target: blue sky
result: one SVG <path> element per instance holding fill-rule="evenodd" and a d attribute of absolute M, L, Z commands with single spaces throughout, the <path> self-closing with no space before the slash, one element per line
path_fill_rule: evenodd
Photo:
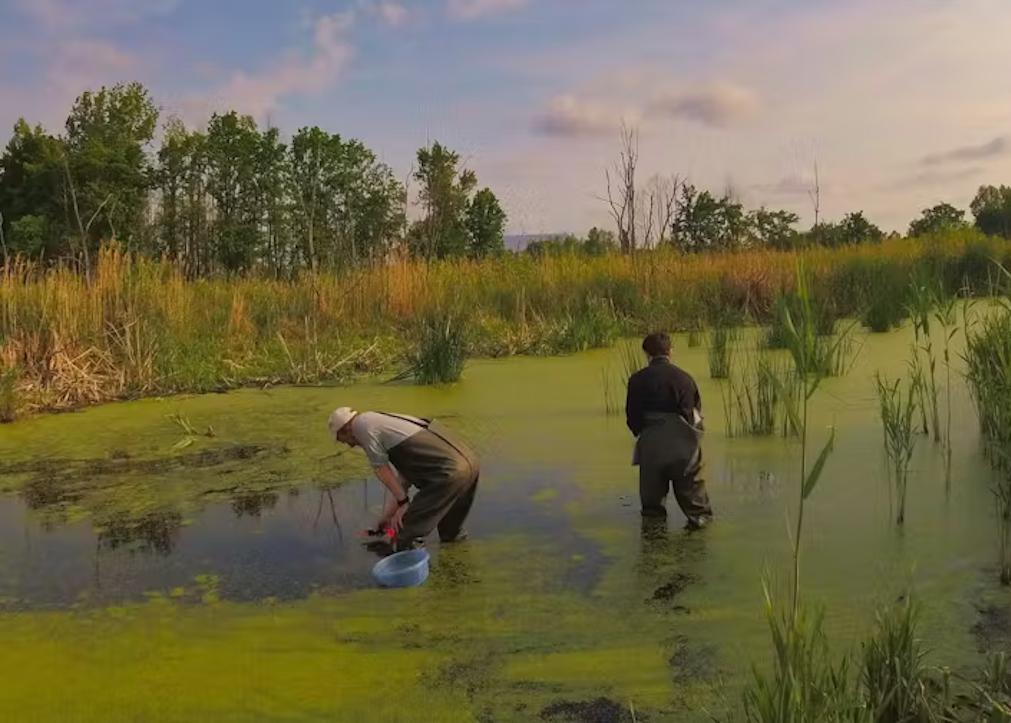
<path fill-rule="evenodd" d="M 453 147 L 505 203 L 512 232 L 580 231 L 608 221 L 603 173 L 616 155 L 621 121 L 640 128 L 641 177 L 679 175 L 718 192 L 731 187 L 747 204 L 791 208 L 809 220 L 812 167 L 817 161 L 822 185 L 822 214 L 830 219 L 859 208 L 884 227 L 902 229 L 921 208 L 945 199 L 965 206 L 980 183 L 1011 182 L 1011 46 L 1004 37 L 1011 24 L 1011 4 L 1003 0 L 336 0 L 201 0 L 0 0 L 0 125 L 10 127 L 19 115 L 58 130 L 75 95 L 85 88 L 136 78 L 146 84 L 165 111 L 198 126 L 215 110 L 236 108 L 287 132 L 312 124 L 364 140 L 404 177 L 418 147 L 435 138 Z"/>

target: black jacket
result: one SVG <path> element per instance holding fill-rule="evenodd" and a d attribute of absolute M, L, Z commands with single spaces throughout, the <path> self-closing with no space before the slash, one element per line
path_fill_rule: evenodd
<path fill-rule="evenodd" d="M 655 357 L 647 367 L 633 374 L 629 381 L 626 405 L 626 419 L 628 427 L 634 435 L 639 436 L 644 426 L 646 414 L 653 412 L 658 413 L 678 413 L 691 424 L 693 420 L 693 409 L 697 409 L 701 412 L 701 399 L 697 385 L 690 375 L 670 362 L 667 357 Z"/>

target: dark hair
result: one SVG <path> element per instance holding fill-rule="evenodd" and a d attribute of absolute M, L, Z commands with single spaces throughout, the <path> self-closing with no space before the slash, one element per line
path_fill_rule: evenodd
<path fill-rule="evenodd" d="M 659 332 L 652 333 L 645 337 L 642 346 L 643 350 L 651 357 L 666 356 L 670 355 L 672 346 L 670 336 L 666 333 Z"/>

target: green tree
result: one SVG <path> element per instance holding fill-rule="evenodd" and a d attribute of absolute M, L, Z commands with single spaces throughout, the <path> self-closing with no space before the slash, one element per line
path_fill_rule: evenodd
<path fill-rule="evenodd" d="M 499 255 L 505 251 L 504 233 L 507 217 L 494 193 L 487 187 L 476 193 L 467 210 L 466 225 L 470 235 L 470 256 L 477 258 Z"/>
<path fill-rule="evenodd" d="M 677 248 L 688 252 L 733 250 L 748 243 L 749 220 L 741 204 L 728 195 L 718 198 L 707 191 L 697 192 L 694 186 L 682 183 L 676 210 L 672 224 L 672 242 Z"/>
<path fill-rule="evenodd" d="M 970 209 L 975 218 L 975 226 L 981 231 L 989 235 L 997 235 L 1007 238 L 1011 238 L 1011 187 L 1003 186 L 996 187 L 992 186 L 981 186 L 971 204 Z"/>
<path fill-rule="evenodd" d="M 806 240 L 810 243 L 828 247 L 837 247 L 847 245 L 854 245 L 867 242 L 878 243 L 884 239 L 884 234 L 878 227 L 867 220 L 861 211 L 849 213 L 839 223 L 823 222 L 818 223 L 808 232 Z"/>
<path fill-rule="evenodd" d="M 222 115 L 214 114 L 208 125 L 206 144 L 207 172 L 207 189 L 215 204 L 215 217 L 213 229 L 216 261 L 226 270 L 231 272 L 249 269 L 259 257 L 262 244 L 262 236 L 259 223 L 258 192 L 256 180 L 256 155 L 262 141 L 255 122 L 250 116 L 241 116 L 233 111 Z"/>
<path fill-rule="evenodd" d="M 866 219 L 862 211 L 848 213 L 839 224 L 839 230 L 842 243 L 847 244 L 857 244 L 866 242 L 879 243 L 884 239 L 884 233 L 878 227 Z"/>
<path fill-rule="evenodd" d="M 400 233 L 404 222 L 404 206 L 405 194 L 402 186 L 389 167 L 378 161 L 374 153 L 358 140 L 348 140 L 342 146 L 342 172 L 335 177 L 329 188 L 335 203 L 333 210 L 333 225 L 335 229 L 336 246 L 343 261 L 356 264 L 364 260 L 373 260 L 383 257 L 389 249 L 390 241 Z"/>
<path fill-rule="evenodd" d="M 158 112 L 145 88 L 139 82 L 103 87 L 96 92 L 86 91 L 77 98 L 66 122 L 66 150 L 65 169 L 72 210 L 72 218 L 87 252 L 96 248 L 101 239 L 116 238 L 128 243 L 136 239 L 143 226 L 150 179 L 150 169 L 146 148 L 152 139 L 157 124 Z"/>
<path fill-rule="evenodd" d="M 364 259 L 376 259 L 385 254 L 392 239 L 401 231 L 404 221 L 404 189 L 389 167 L 379 162 L 374 153 L 357 140 L 343 141 L 340 136 L 315 127 L 300 129 L 291 141 L 288 154 L 288 183 L 296 236 L 302 257 L 311 268 L 317 268 L 322 264 L 333 266 L 356 263 Z"/>
<path fill-rule="evenodd" d="M 420 149 L 417 154 L 417 168 L 413 176 L 421 185 L 419 197 L 424 213 L 424 218 L 414 224 L 411 230 L 410 241 L 415 254 L 431 258 L 440 258 L 463 255 L 467 252 L 470 238 L 466 223 L 466 216 L 470 196 L 477 183 L 476 175 L 470 170 L 458 170 L 459 155 L 436 142 L 429 147 Z"/>
<path fill-rule="evenodd" d="M 930 208 L 924 209 L 920 218 L 913 220 L 909 227 L 909 236 L 914 237 L 967 227 L 965 219 L 965 211 L 957 208 L 947 203 L 940 203 Z"/>
<path fill-rule="evenodd" d="M 793 226 L 800 220 L 797 214 L 783 210 L 770 210 L 762 207 L 748 214 L 748 223 L 752 235 L 757 245 L 783 250 L 796 246 L 798 234 Z"/>
<path fill-rule="evenodd" d="M 0 212 L 9 252 L 13 254 L 23 253 L 50 259 L 70 252 L 66 243 L 66 226 L 62 222 L 65 218 L 63 204 L 65 182 L 62 168 L 63 148 L 59 140 L 50 135 L 40 126 L 32 127 L 22 119 L 16 123 L 12 137 L 0 158 Z M 16 231 L 16 227 L 22 219 L 29 219 Z"/>
<path fill-rule="evenodd" d="M 614 233 L 609 230 L 603 230 L 593 226 L 589 231 L 583 245 L 583 249 L 588 255 L 595 256 L 601 256 L 618 251 L 618 244 Z"/>
<path fill-rule="evenodd" d="M 285 194 L 287 149 L 281 141 L 278 129 L 270 127 L 260 135 L 254 157 L 255 201 L 259 216 L 258 221 L 263 230 L 264 255 L 262 260 L 275 276 L 280 276 L 290 265 L 287 198 Z"/>
<path fill-rule="evenodd" d="M 49 221 L 45 216 L 29 215 L 23 215 L 12 223 L 9 230 L 9 253 L 35 257 L 44 257 L 47 245 L 51 238 L 49 227 Z"/>
<path fill-rule="evenodd" d="M 328 206 L 327 188 L 331 178 L 338 174 L 341 163 L 341 141 L 339 136 L 331 135 L 317 127 L 300 129 L 293 138 L 289 146 L 287 167 L 289 192 L 293 201 L 293 219 L 301 253 L 305 264 L 314 270 L 318 268 L 321 258 L 321 229 L 325 226 Z"/>

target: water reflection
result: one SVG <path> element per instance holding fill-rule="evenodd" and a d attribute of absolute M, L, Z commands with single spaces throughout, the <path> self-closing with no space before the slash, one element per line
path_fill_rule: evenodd
<path fill-rule="evenodd" d="M 112 550 L 123 548 L 133 552 L 148 553 L 166 556 L 173 551 L 176 539 L 184 520 L 180 512 L 168 512 L 153 512 L 132 518 L 124 516 L 114 518 L 99 528 L 97 538 L 99 550 L 105 549 Z"/>
<path fill-rule="evenodd" d="M 245 492 L 238 494 L 232 498 L 231 507 L 237 518 L 247 517 L 259 518 L 265 510 L 273 510 L 279 498 L 277 492 Z"/>
<path fill-rule="evenodd" d="M 66 501 L 60 494 L 38 494 L 50 488 L 39 485 L 17 497 L 0 497 L 0 597 L 18 608 L 62 606 L 84 602 L 98 604 L 143 598 L 146 593 L 190 588 L 198 576 L 208 574 L 221 578 L 218 591 L 223 598 L 242 600 L 267 598 L 292 599 L 322 590 L 339 591 L 369 585 L 373 558 L 347 530 L 371 526 L 383 496 L 376 482 L 362 481 L 337 487 L 304 486 L 286 491 L 256 490 L 236 492 L 227 501 L 210 503 L 186 515 L 178 507 L 140 512 L 103 510 L 99 518 L 75 520 L 73 515 L 53 514 Z"/>

